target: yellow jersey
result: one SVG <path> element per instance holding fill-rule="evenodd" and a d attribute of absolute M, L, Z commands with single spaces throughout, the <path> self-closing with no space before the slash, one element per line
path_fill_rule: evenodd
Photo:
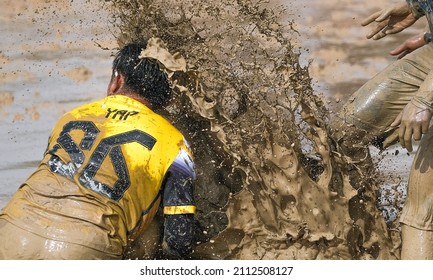
<path fill-rule="evenodd" d="M 121 255 L 128 242 L 128 238 L 137 227 L 144 228 L 151 220 L 160 205 L 163 181 L 169 168 L 173 168 L 192 178 L 195 178 L 194 165 L 189 147 L 182 134 L 166 120 L 135 99 L 121 95 L 112 95 L 100 100 L 77 108 L 65 114 L 55 126 L 49 139 L 47 149 L 39 167 L 20 188 L 3 210 L 1 217 L 22 228 L 37 234 L 51 239 L 79 244 L 114 254 Z M 163 198 L 171 204 L 165 206 L 164 212 L 171 214 L 193 214 L 196 210 L 190 193 L 179 200 Z"/>

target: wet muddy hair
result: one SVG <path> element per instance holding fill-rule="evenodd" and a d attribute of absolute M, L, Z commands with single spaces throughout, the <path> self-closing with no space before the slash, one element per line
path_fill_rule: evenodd
<path fill-rule="evenodd" d="M 160 67 L 157 61 L 150 58 L 139 59 L 139 57 L 142 50 L 146 48 L 148 42 L 135 42 L 126 45 L 117 53 L 113 61 L 112 74 L 114 77 L 116 71 L 122 74 L 125 82 L 124 87 L 136 92 L 147 100 L 156 108 L 160 108 L 168 104 L 171 97 L 171 90 L 167 75 L 166 73 L 160 70 Z"/>

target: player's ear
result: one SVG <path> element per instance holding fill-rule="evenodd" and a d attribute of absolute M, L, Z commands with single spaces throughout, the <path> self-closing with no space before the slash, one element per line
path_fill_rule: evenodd
<path fill-rule="evenodd" d="M 108 86 L 107 93 L 107 95 L 111 95 L 116 93 L 117 92 L 123 87 L 124 83 L 124 79 L 123 75 L 118 72 L 119 71 L 114 71 L 110 82 Z"/>

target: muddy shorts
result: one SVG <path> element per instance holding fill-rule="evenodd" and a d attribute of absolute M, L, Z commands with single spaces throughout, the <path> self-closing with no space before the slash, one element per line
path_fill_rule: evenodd
<path fill-rule="evenodd" d="M 20 228 L 16 226 L 4 219 L 0 218 L 0 259 L 7 260 L 33 260 L 37 259 L 44 260 L 52 259 L 56 260 L 101 259 L 118 259 L 119 256 L 112 255 L 83 246 L 71 243 L 48 239 Z"/>
<path fill-rule="evenodd" d="M 339 113 L 339 117 L 343 118 L 347 123 L 352 124 L 371 133 L 375 136 L 379 136 L 388 130 L 389 126 L 406 105 L 417 92 L 419 87 L 433 67 L 433 44 L 427 44 L 402 58 L 394 62 L 367 82 L 352 95 Z"/>

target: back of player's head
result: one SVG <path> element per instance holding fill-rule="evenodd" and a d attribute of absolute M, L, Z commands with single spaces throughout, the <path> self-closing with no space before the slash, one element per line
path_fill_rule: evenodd
<path fill-rule="evenodd" d="M 137 93 L 148 101 L 156 108 L 166 106 L 171 97 L 171 90 L 167 75 L 165 72 L 160 70 L 160 66 L 156 60 L 149 58 L 139 58 L 141 51 L 146 48 L 148 42 L 136 42 L 125 45 L 116 55 L 113 62 L 113 76 L 117 72 L 123 75 L 124 79 L 124 87 Z"/>

